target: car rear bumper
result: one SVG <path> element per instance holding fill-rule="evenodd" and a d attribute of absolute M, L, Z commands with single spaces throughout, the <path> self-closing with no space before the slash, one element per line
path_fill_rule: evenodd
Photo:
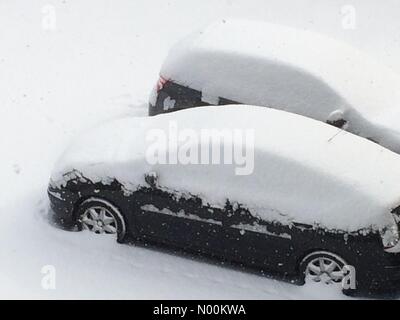
<path fill-rule="evenodd" d="M 157 92 L 153 92 L 151 100 L 149 104 L 148 112 L 149 116 L 171 112 L 185 109 L 200 106 L 205 106 L 210 105 L 209 103 L 202 101 L 202 93 L 199 91 L 178 84 L 171 81 L 167 81 Z"/>

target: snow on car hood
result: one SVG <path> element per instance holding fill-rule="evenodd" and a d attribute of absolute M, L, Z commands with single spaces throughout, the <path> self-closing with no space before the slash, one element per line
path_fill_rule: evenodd
<path fill-rule="evenodd" d="M 267 106 L 299 114 L 322 121 L 333 120 L 339 110 L 348 122 L 348 131 L 376 141 L 400 154 L 400 123 L 390 121 L 391 116 L 396 115 L 395 119 L 400 119 L 400 77 L 387 67 L 375 61 L 360 51 L 346 44 L 312 32 L 262 22 L 238 20 L 224 20 L 192 34 L 178 43 L 171 50 L 161 69 L 161 75 L 165 78 L 200 91 L 207 97 L 221 97 L 248 104 Z"/>
<path fill-rule="evenodd" d="M 52 180 L 59 186 L 65 184 L 67 178 L 63 174 L 75 169 L 94 182 L 101 181 L 106 183 L 115 178 L 128 190 L 135 191 L 139 185 L 144 185 L 144 173 L 154 171 L 159 174 L 159 186 L 184 193 L 196 194 L 212 205 L 223 206 L 227 198 L 242 204 L 264 219 L 285 222 L 295 221 L 352 231 L 367 227 L 379 228 L 393 221 L 389 211 L 400 204 L 400 156 L 368 140 L 331 126 L 305 117 L 277 110 L 260 107 L 233 105 L 229 106 L 196 108 L 147 118 L 126 118 L 113 121 L 83 134 L 67 149 L 54 170 Z M 158 130 L 169 133 L 171 121 L 180 130 L 190 129 L 199 132 L 203 129 L 222 129 L 243 130 L 254 129 L 254 169 L 250 175 L 235 175 L 235 164 L 177 164 L 150 164 L 146 159 L 146 152 L 149 147 L 149 133 Z"/>

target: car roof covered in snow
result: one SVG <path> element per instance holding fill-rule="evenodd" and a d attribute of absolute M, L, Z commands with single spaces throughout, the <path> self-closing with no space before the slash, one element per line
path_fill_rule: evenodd
<path fill-rule="evenodd" d="M 211 204 L 223 206 L 227 198 L 241 203 L 265 219 L 309 223 L 319 223 L 327 227 L 354 230 L 364 227 L 381 227 L 391 221 L 390 210 L 400 204 L 400 156 L 370 141 L 318 121 L 287 112 L 262 107 L 230 105 L 226 106 L 197 108 L 151 117 L 119 119 L 82 134 L 66 151 L 56 166 L 52 179 L 59 185 L 65 184 L 67 178 L 63 174 L 75 169 L 92 181 L 107 183 L 114 178 L 123 184 L 126 190 L 135 191 L 139 185 L 145 185 L 144 173 L 154 171 L 159 174 L 159 184 L 167 188 L 198 195 Z M 155 138 L 161 136 L 169 138 L 186 129 L 199 134 L 203 130 L 254 130 L 254 143 L 247 152 L 251 161 L 251 150 L 254 150 L 253 169 L 249 175 L 238 175 L 234 172 L 238 164 L 196 164 L 178 165 L 150 163 L 147 158 L 150 147 L 154 148 Z M 233 138 L 234 144 L 242 145 L 244 140 Z M 181 146 L 188 142 L 178 139 L 177 146 Z M 171 153 L 171 143 L 165 148 Z"/>
<path fill-rule="evenodd" d="M 201 91 L 206 99 L 221 97 L 242 103 L 267 106 L 299 114 L 323 121 L 336 119 L 339 109 L 349 122 L 349 131 L 365 137 L 380 141 L 380 134 L 389 127 L 400 127 L 393 120 L 394 114 L 400 115 L 397 110 L 400 106 L 400 77 L 389 68 L 377 62 L 362 52 L 344 43 L 313 32 L 256 21 L 234 20 L 225 20 L 214 23 L 202 30 L 195 32 L 176 44 L 170 51 L 161 69 L 161 75 L 180 84 Z M 382 144 L 400 152 L 398 137 L 391 139 L 384 136 Z M 384 127 L 381 131 L 374 129 L 380 125 Z"/>

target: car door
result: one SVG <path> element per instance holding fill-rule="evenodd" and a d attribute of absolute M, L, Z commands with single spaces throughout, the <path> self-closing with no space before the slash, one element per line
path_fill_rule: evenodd
<path fill-rule="evenodd" d="M 222 208 L 204 204 L 201 198 L 188 194 L 184 195 L 180 192 L 157 186 L 147 190 L 147 195 L 141 201 L 138 219 L 140 233 L 146 238 L 173 245 L 185 249 L 190 249 L 221 256 L 227 259 L 256 266 L 269 266 L 274 269 L 278 267 L 284 267 L 287 256 L 292 249 L 291 236 L 286 227 L 271 223 L 264 222 L 239 205 L 227 201 L 226 205 Z"/>
<path fill-rule="evenodd" d="M 142 237 L 177 246 L 183 248 L 193 249 L 210 252 L 217 252 L 222 250 L 220 236 L 223 236 L 223 216 L 221 210 L 211 208 L 210 206 L 204 206 L 201 199 L 192 195 L 185 195 L 165 187 L 150 188 L 145 191 L 146 195 L 140 198 L 136 197 L 139 202 L 137 217 L 139 233 Z"/>
<path fill-rule="evenodd" d="M 264 221 L 239 204 L 227 201 L 224 212 L 225 216 L 223 232 L 223 243 L 225 254 L 235 261 L 245 261 L 247 265 L 262 266 L 266 266 L 275 270 L 284 269 L 288 262 L 288 257 L 293 250 L 292 236 L 289 227 L 278 223 Z"/>

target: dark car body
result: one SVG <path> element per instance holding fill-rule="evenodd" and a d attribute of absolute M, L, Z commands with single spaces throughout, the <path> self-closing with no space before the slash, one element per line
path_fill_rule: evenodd
<path fill-rule="evenodd" d="M 120 243 L 130 238 L 181 249 L 186 252 L 214 257 L 299 283 L 304 282 L 305 268 L 309 272 L 313 261 L 322 261 L 329 253 L 329 265 L 352 266 L 355 271 L 356 289 L 370 292 L 376 289 L 394 287 L 400 278 L 400 237 L 398 232 L 400 191 L 397 178 L 400 173 L 400 156 L 369 141 L 311 119 L 283 111 L 253 106 L 229 106 L 197 108 L 153 117 L 130 117 L 113 120 L 83 134 L 69 146 L 54 168 L 48 190 L 51 206 L 57 221 L 67 229 L 87 227 L 86 219 L 91 212 L 105 205 L 115 219 L 112 228 Z M 218 157 L 209 157 L 202 163 L 197 156 L 194 162 L 175 161 L 173 155 L 187 154 L 187 140 L 180 138 L 174 128 L 182 128 L 196 138 L 189 144 L 198 156 L 215 154 L 209 151 L 218 150 Z M 254 138 L 243 149 L 243 136 L 237 139 L 219 139 L 219 128 L 227 132 L 246 132 L 250 123 Z M 246 162 L 220 161 L 226 150 L 236 154 L 245 150 Z M 168 155 L 162 151 L 170 151 L 172 163 L 155 161 L 149 155 Z M 208 137 L 218 137 L 216 141 L 196 139 L 206 129 L 213 133 Z M 89 222 L 97 233 L 103 222 L 96 218 L 97 213 L 93 213 L 94 218 Z M 172 140 L 164 139 L 171 129 L 172 122 Z M 169 144 L 176 138 L 181 144 Z M 162 140 L 153 139 L 155 132 Z"/>
<path fill-rule="evenodd" d="M 202 93 L 199 91 L 186 86 L 181 85 L 169 80 L 166 80 L 161 77 L 156 88 L 154 93 L 156 96 L 155 102 L 153 105 L 150 101 L 149 105 L 148 114 L 152 116 L 159 114 L 181 110 L 194 107 L 206 106 L 210 106 L 211 104 L 202 100 Z M 218 97 L 217 105 L 239 104 L 240 102 L 235 101 L 227 99 L 222 97 Z M 174 107 L 166 107 L 165 102 L 166 98 L 174 101 Z"/>
<path fill-rule="evenodd" d="M 79 206 L 85 199 L 96 198 L 105 199 L 120 209 L 123 214 L 127 229 L 126 237 L 117 239 L 122 243 L 126 238 L 143 240 L 152 243 L 166 245 L 196 254 L 214 257 L 262 271 L 273 276 L 299 284 L 304 283 L 304 276 L 301 269 L 301 262 L 309 253 L 324 250 L 338 254 L 356 269 L 357 290 L 368 293 L 384 289 L 394 289 L 400 279 L 400 254 L 387 253 L 383 250 L 379 233 L 368 230 L 362 230 L 350 233 L 297 223 L 287 226 L 274 222 L 264 221 L 253 215 L 248 209 L 233 201 L 228 200 L 224 208 L 213 207 L 195 195 L 177 196 L 173 191 L 158 187 L 149 186 L 141 187 L 134 193 L 126 195 L 121 184 L 115 180 L 111 184 L 94 183 L 80 175 L 76 175 L 77 178 L 71 180 L 62 188 L 50 185 L 48 191 L 52 210 L 56 222 L 67 229 L 79 228 L 79 218 L 77 214 Z M 176 212 L 185 212 L 177 215 Z"/>

